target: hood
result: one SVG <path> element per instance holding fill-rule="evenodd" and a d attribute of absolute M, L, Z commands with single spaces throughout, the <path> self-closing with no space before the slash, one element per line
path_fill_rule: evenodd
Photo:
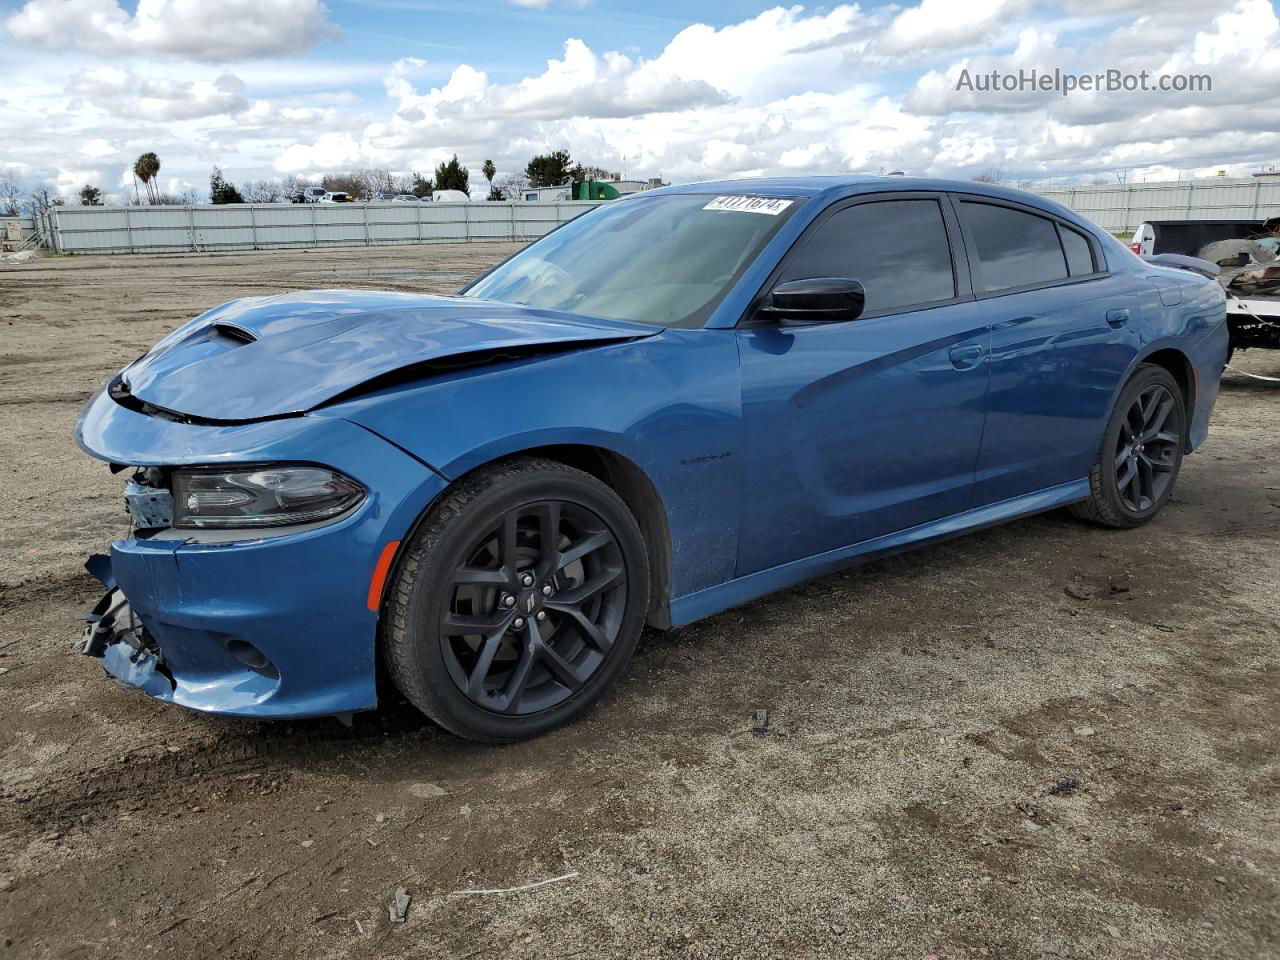
<path fill-rule="evenodd" d="M 124 370 L 111 392 L 119 398 L 127 396 L 164 411 L 203 420 L 242 421 L 302 413 L 342 394 L 398 372 L 493 360 L 654 335 L 659 328 L 632 323 L 580 317 L 559 312 L 471 299 L 385 292 L 309 291 L 234 301 L 214 309 L 184 325 Z"/>

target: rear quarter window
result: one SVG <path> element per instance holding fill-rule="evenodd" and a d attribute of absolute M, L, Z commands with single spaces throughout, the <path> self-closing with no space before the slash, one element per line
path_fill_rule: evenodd
<path fill-rule="evenodd" d="M 1067 263 L 1055 224 L 1049 219 L 1002 206 L 972 201 L 962 201 L 960 205 L 962 218 L 977 247 L 979 266 L 976 288 L 984 293 L 1065 279 L 1068 275 Z"/>
<path fill-rule="evenodd" d="M 1070 274 L 1072 277 L 1090 274 L 1096 271 L 1091 245 L 1084 235 L 1071 228 L 1059 225 L 1060 235 Z"/>

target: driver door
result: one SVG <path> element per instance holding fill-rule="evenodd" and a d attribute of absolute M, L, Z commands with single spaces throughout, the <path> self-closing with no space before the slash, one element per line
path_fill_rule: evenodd
<path fill-rule="evenodd" d="M 861 281 L 867 297 L 863 314 L 853 321 L 792 324 L 749 311 L 738 329 L 744 430 L 743 509 L 737 575 L 742 576 L 959 513 L 969 508 L 987 408 L 990 333 L 985 316 L 972 299 L 966 260 L 954 211 L 944 194 L 877 194 L 834 205 L 805 232 L 781 264 L 756 306 L 777 283 L 809 277 L 846 277 Z"/>

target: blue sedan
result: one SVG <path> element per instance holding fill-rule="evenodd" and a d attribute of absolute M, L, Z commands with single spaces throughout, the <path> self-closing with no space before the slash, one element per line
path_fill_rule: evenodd
<path fill-rule="evenodd" d="M 539 735 L 581 713 L 622 675 L 645 624 L 670 629 L 865 559 L 1058 507 L 1107 527 L 1138 527 L 1168 502 L 1183 456 L 1204 441 L 1227 351 L 1224 293 L 1212 279 L 1145 263 L 1085 218 L 1042 198 L 985 184 L 904 178 L 844 177 L 710 183 L 658 190 L 600 206 L 543 237 L 451 297 L 321 290 L 231 301 L 185 324 L 115 376 L 85 407 L 75 431 L 81 448 L 123 474 L 132 533 L 89 564 L 108 588 L 87 626 L 83 648 L 112 675 L 156 698 L 199 710 L 248 717 L 344 716 L 377 706 L 379 666 L 405 697 L 446 729 L 485 743 Z"/>

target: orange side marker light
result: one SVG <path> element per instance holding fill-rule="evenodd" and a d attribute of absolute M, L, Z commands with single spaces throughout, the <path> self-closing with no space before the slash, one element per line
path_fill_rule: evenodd
<path fill-rule="evenodd" d="M 394 541 L 386 544 L 379 555 L 370 583 L 367 601 L 368 610 L 377 613 L 380 608 L 380 604 L 387 575 L 401 541 Z"/>

